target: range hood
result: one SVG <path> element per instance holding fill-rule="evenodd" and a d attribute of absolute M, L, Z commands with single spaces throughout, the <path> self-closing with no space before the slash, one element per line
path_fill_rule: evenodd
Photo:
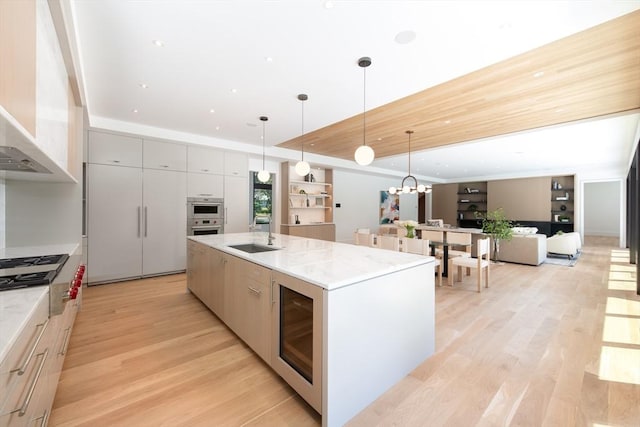
<path fill-rule="evenodd" d="M 51 172 L 39 163 L 25 154 L 17 148 L 8 146 L 0 146 L 0 171 L 24 172 L 27 173 L 44 173 L 51 174 Z"/>
<path fill-rule="evenodd" d="M 32 136 L 0 105 L 0 180 L 42 181 L 46 182 L 75 183 L 78 181 L 39 147 Z"/>

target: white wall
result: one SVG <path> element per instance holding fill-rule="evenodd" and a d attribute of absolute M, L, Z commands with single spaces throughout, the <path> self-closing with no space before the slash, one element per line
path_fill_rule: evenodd
<path fill-rule="evenodd" d="M 621 201 L 621 185 L 620 181 L 610 181 L 608 182 L 593 182 L 584 184 L 584 192 L 583 196 L 584 206 L 583 215 L 584 235 L 620 237 Z"/>
<path fill-rule="evenodd" d="M 6 204 L 5 208 L 6 240 L 6 247 L 37 246 L 42 245 L 71 243 L 80 244 L 82 237 L 82 185 L 74 183 L 48 183 L 8 180 L 6 184 Z"/>
<path fill-rule="evenodd" d="M 361 173 L 334 169 L 333 175 L 334 201 L 334 222 L 336 226 L 336 241 L 340 242 L 353 243 L 353 232 L 358 228 L 370 228 L 371 232 L 377 232 L 379 224 L 380 191 L 386 190 L 391 186 L 399 186 L 399 178 L 377 176 Z M 417 220 L 417 195 L 402 195 L 400 201 L 400 218 Z M 336 202 L 340 204 L 340 208 L 335 207 Z"/>

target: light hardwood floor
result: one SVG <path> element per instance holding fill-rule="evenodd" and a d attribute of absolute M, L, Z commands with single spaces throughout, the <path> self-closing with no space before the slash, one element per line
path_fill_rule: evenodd
<path fill-rule="evenodd" d="M 640 298 L 635 293 L 635 268 L 628 264 L 628 251 L 614 248 L 611 239 L 588 239 L 576 267 L 545 265 L 536 267 L 507 264 L 492 266 L 491 287 L 478 294 L 473 276 L 454 287 L 436 288 L 436 354 L 351 421 L 349 426 L 640 426 Z M 318 426 L 321 418 L 193 296 L 185 291 L 185 275 L 176 275 L 88 288 L 74 328 L 49 426 Z"/>

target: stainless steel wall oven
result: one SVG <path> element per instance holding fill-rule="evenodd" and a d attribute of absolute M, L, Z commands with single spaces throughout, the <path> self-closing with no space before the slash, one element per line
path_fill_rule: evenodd
<path fill-rule="evenodd" d="M 187 199 L 187 236 L 215 234 L 222 234 L 224 231 L 224 206 L 223 199 L 217 198 L 199 198 L 191 197 Z"/>

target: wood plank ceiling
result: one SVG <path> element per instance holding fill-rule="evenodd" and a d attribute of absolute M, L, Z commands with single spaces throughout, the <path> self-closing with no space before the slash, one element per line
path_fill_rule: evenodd
<path fill-rule="evenodd" d="M 406 97 L 366 112 L 366 141 L 374 150 L 378 158 L 406 153 L 408 146 L 405 130 L 412 129 L 411 150 L 416 151 L 515 132 L 633 110 L 640 108 L 640 11 L 636 11 L 587 30 L 485 68 Z M 362 144 L 363 120 L 361 114 L 282 143 L 277 146 L 299 150 L 303 141 L 305 151 L 323 155 L 351 160 L 356 148 Z"/>

